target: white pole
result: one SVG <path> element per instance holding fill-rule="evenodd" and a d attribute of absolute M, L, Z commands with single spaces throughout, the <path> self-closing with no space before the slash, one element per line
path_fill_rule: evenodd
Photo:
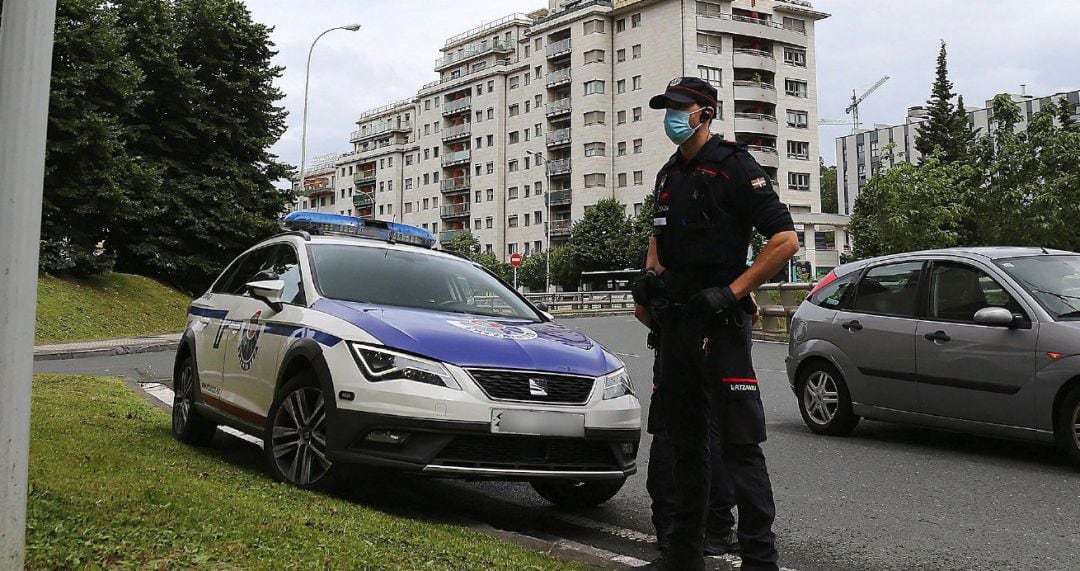
<path fill-rule="evenodd" d="M 49 93 L 55 17 L 55 0 L 4 0 L 2 22 L 0 26 L 0 299 L 5 300 L 0 305 L 0 569 L 22 569 L 24 565 L 30 406 L 38 259 Z"/>
<path fill-rule="evenodd" d="M 306 158 L 306 140 L 307 126 L 309 82 L 311 61 L 313 50 L 316 44 L 323 36 L 332 31 L 340 29 L 345 29 L 351 31 L 356 31 L 361 27 L 357 23 L 352 25 L 336 27 L 328 29 L 320 33 L 313 41 L 309 48 L 309 52 L 307 58 L 305 71 L 304 96 L 302 119 L 301 158 L 299 168 L 299 185 L 301 193 L 305 191 L 304 182 L 304 173 Z"/>

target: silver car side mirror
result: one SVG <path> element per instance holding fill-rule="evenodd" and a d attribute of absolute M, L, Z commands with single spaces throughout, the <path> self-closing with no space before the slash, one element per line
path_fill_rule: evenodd
<path fill-rule="evenodd" d="M 1012 326 L 1016 320 L 1012 312 L 1005 308 L 1001 307 L 987 307 L 977 311 L 974 316 L 974 320 L 977 324 L 995 326 Z"/>
<path fill-rule="evenodd" d="M 277 280 L 264 280 L 248 282 L 246 286 L 252 297 L 264 302 L 275 312 L 280 312 L 283 307 L 281 296 L 285 288 L 285 282 L 279 279 Z"/>

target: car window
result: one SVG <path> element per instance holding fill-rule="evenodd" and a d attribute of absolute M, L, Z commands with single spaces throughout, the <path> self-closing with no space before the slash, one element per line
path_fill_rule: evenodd
<path fill-rule="evenodd" d="M 269 268 L 261 271 L 265 274 L 265 279 L 279 279 L 283 281 L 285 286 L 280 299 L 286 303 L 304 303 L 301 272 L 297 252 L 291 244 L 279 244 L 274 247 L 275 251 Z"/>
<path fill-rule="evenodd" d="M 1034 297 L 1036 301 L 1056 319 L 1080 319 L 1080 255 L 1040 255 L 999 260 L 996 263 Z"/>
<path fill-rule="evenodd" d="M 836 279 L 813 294 L 810 298 L 810 302 L 819 306 L 831 309 L 835 309 L 839 307 L 844 297 L 854 284 L 859 273 L 858 271 L 852 271 L 847 274 Z"/>
<path fill-rule="evenodd" d="M 916 312 L 918 297 L 918 288 L 923 266 L 923 262 L 905 262 L 871 268 L 860 281 L 851 311 L 913 318 Z"/>
<path fill-rule="evenodd" d="M 321 294 L 327 298 L 383 305 L 430 309 L 445 312 L 516 318 L 538 321 L 539 317 L 530 306 L 492 275 L 464 260 L 435 255 L 427 252 L 338 244 L 316 244 L 308 246 L 314 280 Z"/>
<path fill-rule="evenodd" d="M 274 279 L 264 277 L 259 274 L 270 269 L 276 246 L 268 246 L 249 252 L 238 264 L 237 271 L 230 278 L 229 283 L 223 285 L 220 293 L 236 295 L 242 295 L 246 293 L 245 285 L 249 282 L 264 279 Z"/>
<path fill-rule="evenodd" d="M 211 289 L 211 293 L 225 293 L 229 291 L 229 287 L 236 276 L 247 255 L 242 255 L 236 259 L 230 264 L 213 285 Z"/>
<path fill-rule="evenodd" d="M 930 292 L 928 317 L 949 321 L 974 322 L 974 314 L 981 309 L 988 307 L 1004 307 L 1014 313 L 1022 313 L 1020 306 L 1005 289 L 988 274 L 977 268 L 963 264 L 935 262 L 930 278 Z"/>

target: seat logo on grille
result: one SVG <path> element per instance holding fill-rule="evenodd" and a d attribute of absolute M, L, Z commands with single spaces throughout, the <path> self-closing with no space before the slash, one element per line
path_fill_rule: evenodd
<path fill-rule="evenodd" d="M 539 396 L 544 397 L 548 396 L 548 384 L 547 380 L 543 379 L 529 378 L 529 391 L 531 396 Z"/>

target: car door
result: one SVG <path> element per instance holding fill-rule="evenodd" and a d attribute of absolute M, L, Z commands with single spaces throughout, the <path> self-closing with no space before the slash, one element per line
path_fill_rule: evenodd
<path fill-rule="evenodd" d="M 234 260 L 215 282 L 206 294 L 193 301 L 190 311 L 190 326 L 194 334 L 196 363 L 201 392 L 204 402 L 213 405 L 220 400 L 222 391 L 223 369 L 226 350 L 226 316 L 236 302 L 230 294 L 232 285 L 237 275 L 243 272 L 247 254 Z"/>
<path fill-rule="evenodd" d="M 224 387 L 232 402 L 244 411 L 238 415 L 261 425 L 271 405 L 279 367 L 289 339 L 302 328 L 303 287 L 298 254 L 290 243 L 280 243 L 268 247 L 262 265 L 244 282 L 279 279 L 286 283 L 281 296 L 283 303 L 281 311 L 275 311 L 266 303 L 252 297 L 246 290 L 239 297 L 235 318 L 240 326 L 229 339 L 228 355 L 224 369 Z"/>
<path fill-rule="evenodd" d="M 928 302 L 925 314 L 916 331 L 916 356 L 920 410 L 926 414 L 1013 426 L 1032 427 L 1035 395 L 1034 377 L 1036 361 L 1037 324 L 1033 324 L 1030 315 L 1002 283 L 982 269 L 971 264 L 951 261 L 933 261 L 928 273 Z M 1020 317 L 1018 327 L 981 325 L 974 322 L 974 313 L 986 307 L 1004 307 Z"/>
<path fill-rule="evenodd" d="M 837 311 L 833 319 L 832 342 L 840 348 L 855 368 L 849 372 L 848 384 L 852 399 L 856 403 L 907 411 L 916 411 L 918 404 L 915 376 L 915 338 L 919 288 L 923 272 L 924 260 L 889 263 L 872 267 L 865 271 L 858 284 L 852 301 L 849 306 Z"/>

